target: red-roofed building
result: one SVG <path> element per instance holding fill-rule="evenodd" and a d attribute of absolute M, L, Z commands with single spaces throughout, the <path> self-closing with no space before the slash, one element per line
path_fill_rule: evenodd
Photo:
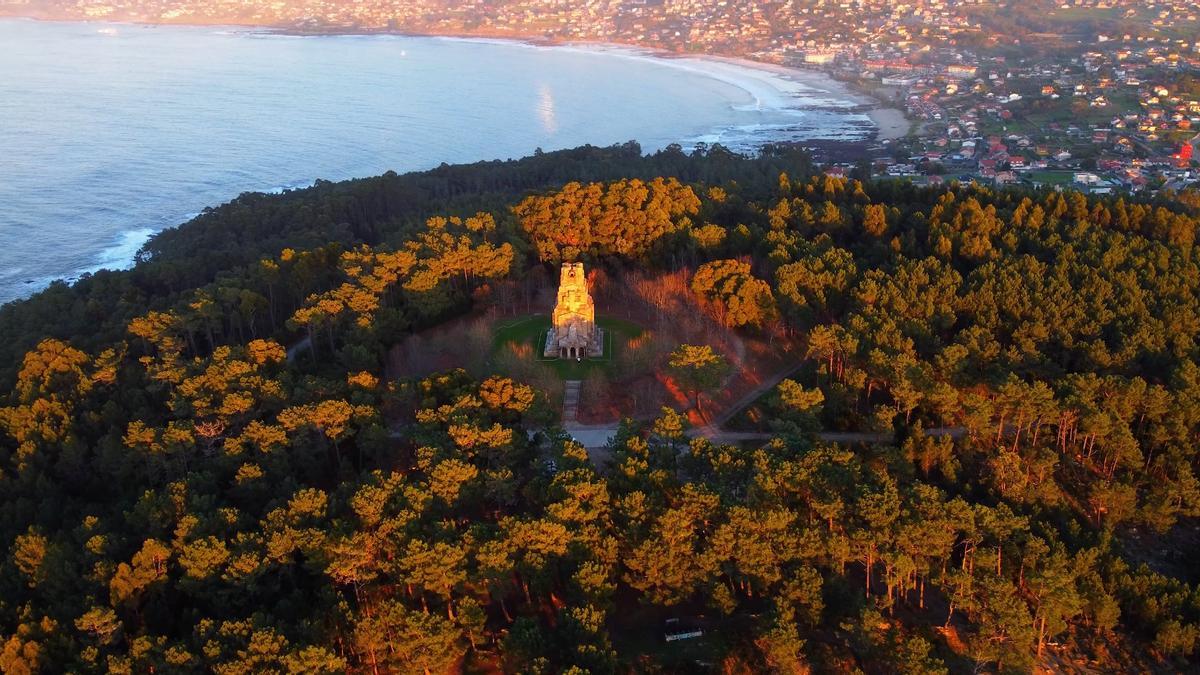
<path fill-rule="evenodd" d="M 1179 166 L 1184 167 L 1189 166 L 1194 152 L 1194 147 L 1189 143 L 1184 143 L 1175 157 Z"/>

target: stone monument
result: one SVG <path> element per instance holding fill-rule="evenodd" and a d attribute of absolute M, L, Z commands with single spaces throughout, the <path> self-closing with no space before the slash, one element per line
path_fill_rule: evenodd
<path fill-rule="evenodd" d="M 558 296 L 552 319 L 552 326 L 547 333 L 544 357 L 572 358 L 578 360 L 587 357 L 603 357 L 603 330 L 595 326 L 595 307 L 588 290 L 587 282 L 582 263 L 562 263 Z"/>

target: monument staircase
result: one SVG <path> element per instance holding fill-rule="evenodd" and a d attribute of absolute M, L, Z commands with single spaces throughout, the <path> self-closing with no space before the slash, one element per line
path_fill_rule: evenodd
<path fill-rule="evenodd" d="M 562 418 L 564 425 L 576 423 L 577 419 L 578 406 L 580 397 L 581 381 L 577 380 L 566 380 L 564 383 L 563 414 Z"/>

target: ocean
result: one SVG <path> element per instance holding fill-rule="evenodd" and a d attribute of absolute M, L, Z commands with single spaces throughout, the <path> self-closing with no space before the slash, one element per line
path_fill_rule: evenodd
<path fill-rule="evenodd" d="M 432 168 L 440 164 L 525 156 L 535 151 L 637 140 L 647 152 L 672 144 L 721 143 L 745 151 L 772 140 L 859 139 L 871 129 L 865 116 L 849 111 L 855 102 L 841 87 L 814 73 L 787 74 L 723 60 L 661 58 L 628 48 L 535 46 L 516 42 L 395 36 L 289 36 L 242 29 L 0 20 L 0 303 L 27 296 L 56 279 L 73 279 L 92 271 L 127 267 L 149 236 L 247 191 L 272 191 L 307 186 L 319 178 L 331 180 Z"/>

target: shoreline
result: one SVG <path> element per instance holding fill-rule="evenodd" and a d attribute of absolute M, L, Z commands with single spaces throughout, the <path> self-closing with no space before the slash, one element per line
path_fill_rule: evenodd
<path fill-rule="evenodd" d="M 516 37 L 486 36 L 466 34 L 438 34 L 395 31 L 347 32 L 314 32 L 287 30 L 271 30 L 274 34 L 299 36 L 348 35 L 392 35 L 497 44 L 521 44 L 541 48 L 568 49 L 630 57 L 646 57 L 668 62 L 729 66 L 766 75 L 766 79 L 776 85 L 780 80 L 809 89 L 814 93 L 832 96 L 850 105 L 799 105 L 796 110 L 834 110 L 860 114 L 866 117 L 875 128 L 875 134 L 865 141 L 894 142 L 910 136 L 918 129 L 902 110 L 823 71 L 801 68 L 739 56 L 715 54 L 687 54 L 669 50 L 619 42 L 571 41 Z M 753 95 L 753 91 L 722 77 L 714 71 L 700 67 L 704 74 L 742 89 Z M 777 87 L 781 95 L 804 94 Z M 859 145 L 863 140 L 833 141 Z"/>
<path fill-rule="evenodd" d="M 107 34 L 132 33 L 135 28 L 147 30 L 161 27 L 246 36 L 346 37 L 355 36 L 413 38 L 572 51 L 606 57 L 639 60 L 711 80 L 731 89 L 723 95 L 728 105 L 740 110 L 756 110 L 768 115 L 791 114 L 803 128 L 803 113 L 833 113 L 844 117 L 827 128 L 834 132 L 829 136 L 787 138 L 785 126 L 757 131 L 752 143 L 738 144 L 736 134 L 727 148 L 752 155 L 758 148 L 772 144 L 807 147 L 821 162 L 841 162 L 864 155 L 875 142 L 907 134 L 907 124 L 900 130 L 903 115 L 896 110 L 881 109 L 881 102 L 820 71 L 731 56 L 704 54 L 688 54 L 621 43 L 546 40 L 476 35 L 422 35 L 398 32 L 312 33 L 224 23 L 198 24 L 123 22 L 104 20 L 62 20 L 27 17 L 0 16 L 0 21 L 74 24 L 83 32 L 99 31 Z M 29 297 L 57 279 L 72 284 L 85 274 L 130 268 L 135 262 L 137 253 L 155 233 L 190 221 L 188 216 L 177 222 L 132 226 L 97 246 L 89 262 L 52 277 L 22 277 L 12 285 L 13 296 L 0 299 L 0 304 Z M 291 185 L 252 191 L 270 193 L 298 186 Z M 714 141 L 694 139 L 697 143 Z"/>
<path fill-rule="evenodd" d="M 862 115 L 875 130 L 868 138 L 841 141 L 849 144 L 878 141 L 891 142 L 908 136 L 915 128 L 901 110 L 822 71 L 795 67 L 749 57 L 709 53 L 685 53 L 626 42 L 551 39 L 523 35 L 450 32 L 426 32 L 406 30 L 337 28 L 310 30 L 266 24 L 215 22 L 148 22 L 144 21 L 0 15 L 0 20 L 24 20 L 40 22 L 149 27 L 224 28 L 248 33 L 296 37 L 335 37 L 388 36 L 437 39 L 488 44 L 522 45 L 538 48 L 562 49 L 632 58 L 649 58 L 668 64 L 681 64 L 680 69 L 702 74 L 744 91 L 761 107 L 761 89 L 751 86 L 745 77 L 737 78 L 737 73 L 721 72 L 712 66 L 723 66 L 761 75 L 750 80 L 772 88 L 776 103 L 767 108 L 834 111 Z"/>
<path fill-rule="evenodd" d="M 682 69 L 697 72 L 742 89 L 754 98 L 755 92 L 742 81 L 736 81 L 713 70 L 711 66 L 726 66 L 764 75 L 760 80 L 771 84 L 779 96 L 799 98 L 807 94 L 838 99 L 842 103 L 810 101 L 793 106 L 782 105 L 777 107 L 801 110 L 829 110 L 863 115 L 875 129 L 875 133 L 867 139 L 839 141 L 848 144 L 876 141 L 892 142 L 907 137 L 916 128 L 903 111 L 822 71 L 802 68 L 741 56 L 707 53 L 684 53 L 632 43 L 579 40 L 560 40 L 524 36 L 460 33 L 436 33 L 395 30 L 346 30 L 312 31 L 273 27 L 245 27 L 258 28 L 257 32 L 294 37 L 379 36 L 392 36 L 449 40 L 472 43 L 521 45 L 539 48 L 562 49 L 635 58 L 648 58 L 667 63 L 689 64 L 696 67 Z M 806 92 L 779 86 L 782 82 L 803 87 Z"/>

